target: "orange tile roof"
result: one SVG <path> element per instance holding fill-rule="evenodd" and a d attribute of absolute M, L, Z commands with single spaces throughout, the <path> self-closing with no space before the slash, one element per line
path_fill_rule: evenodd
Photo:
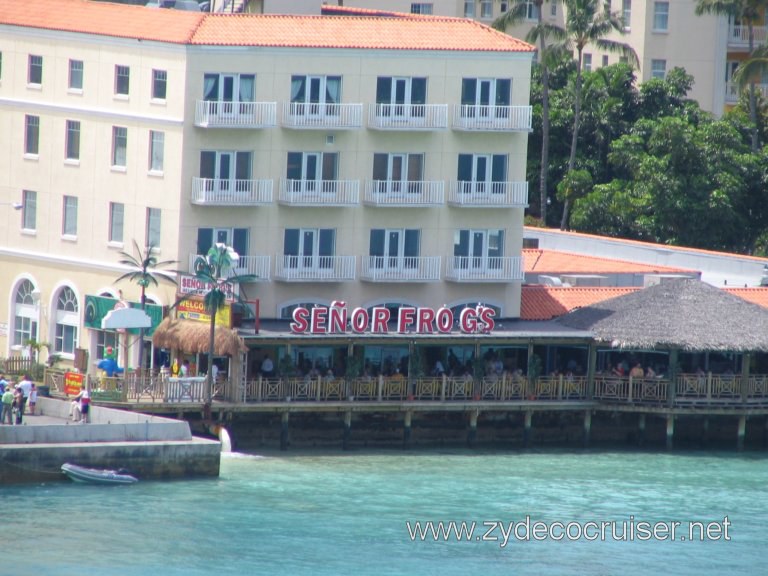
<path fill-rule="evenodd" d="M 596 257 L 580 254 L 544 249 L 522 249 L 525 273 L 554 274 L 596 274 L 641 273 L 645 274 L 656 273 L 690 273 L 695 271 L 688 269 L 665 266 L 645 264 L 626 260 Z"/>
<path fill-rule="evenodd" d="M 636 287 L 571 287 L 567 288 L 536 285 L 523 285 L 522 290 L 520 319 L 525 320 L 549 320 L 563 315 L 577 308 L 588 306 L 612 298 L 630 293 L 640 289 Z"/>
<path fill-rule="evenodd" d="M 182 44 L 322 48 L 357 48 L 364 49 L 532 52 L 535 47 L 472 20 L 443 17 L 392 17 L 222 14 L 199 13 L 79 0 L 0 0 L 0 24 Z"/>
<path fill-rule="evenodd" d="M 568 288 L 537 285 L 522 285 L 520 319 L 525 320 L 549 320 L 563 315 L 577 308 L 593 305 L 608 299 L 624 295 L 640 289 L 639 287 L 623 287 L 619 288 L 603 287 L 572 287 Z M 757 305 L 768 308 L 768 287 L 754 287 L 752 288 L 722 288 L 727 292 L 731 293 Z"/>

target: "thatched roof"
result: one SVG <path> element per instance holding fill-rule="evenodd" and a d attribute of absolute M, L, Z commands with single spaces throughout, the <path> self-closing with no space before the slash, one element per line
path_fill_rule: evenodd
<path fill-rule="evenodd" d="M 660 348 L 705 351 L 768 351 L 768 310 L 708 284 L 692 279 L 676 279 L 576 310 L 556 320 L 566 326 L 591 331 L 597 341 L 610 343 L 615 348 L 647 349 Z"/>
<path fill-rule="evenodd" d="M 207 353 L 209 350 L 210 324 L 182 319 L 173 319 L 167 316 L 158 326 L 153 335 L 153 342 L 157 347 L 179 350 L 186 353 Z M 246 352 L 247 348 L 242 339 L 235 330 L 216 325 L 214 339 L 215 354 L 233 356 L 240 352 Z"/>

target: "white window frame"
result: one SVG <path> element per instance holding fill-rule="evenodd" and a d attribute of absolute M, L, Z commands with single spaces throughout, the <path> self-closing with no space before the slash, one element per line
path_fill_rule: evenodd
<path fill-rule="evenodd" d="M 78 218 L 78 198 L 70 195 L 64 195 L 62 201 L 62 236 L 68 238 L 77 238 Z"/>
<path fill-rule="evenodd" d="M 669 13 L 670 3 L 666 1 L 655 1 L 653 9 L 653 23 L 652 32 L 668 32 L 669 28 Z"/>
<path fill-rule="evenodd" d="M 151 130 L 149 132 L 149 149 L 148 168 L 150 172 L 157 174 L 163 173 L 164 169 L 164 132 Z"/>
<path fill-rule="evenodd" d="M 125 211 L 125 205 L 122 203 L 110 202 L 109 209 L 109 232 L 108 241 L 113 244 L 123 245 L 124 237 Z"/>
<path fill-rule="evenodd" d="M 146 234 L 145 241 L 147 247 L 151 246 L 156 249 L 160 247 L 161 235 L 161 209 L 157 208 L 147 207 L 146 212 Z"/>
<path fill-rule="evenodd" d="M 66 120 L 65 149 L 65 159 L 69 161 L 74 161 L 79 162 L 80 158 L 80 149 L 81 125 L 80 121 L 72 120 Z"/>
<path fill-rule="evenodd" d="M 79 308 L 79 303 L 76 294 L 72 288 L 64 285 L 59 291 L 56 297 L 56 302 L 54 332 L 54 342 L 53 351 L 61 355 L 66 358 L 73 358 L 75 350 L 78 346 L 79 326 L 80 321 Z"/>
<path fill-rule="evenodd" d="M 115 65 L 114 95 L 126 97 L 130 95 L 130 67 L 123 65 Z"/>
<path fill-rule="evenodd" d="M 666 78 L 666 60 L 662 59 L 651 59 L 651 72 L 650 77 L 662 80 Z"/>
<path fill-rule="evenodd" d="M 40 117 L 35 115 L 25 115 L 25 126 L 24 149 L 25 156 L 37 158 L 39 154 L 40 132 Z"/>
<path fill-rule="evenodd" d="M 152 88 L 151 99 L 158 101 L 165 101 L 167 96 L 167 70 L 152 69 Z"/>
<path fill-rule="evenodd" d="M 22 213 L 22 229 L 28 232 L 36 232 L 36 216 L 37 192 L 28 190 L 23 190 Z"/>
<path fill-rule="evenodd" d="M 112 155 L 111 164 L 113 168 L 124 169 L 127 167 L 127 143 L 128 131 L 127 127 L 113 126 L 112 145 Z"/>
<path fill-rule="evenodd" d="M 28 61 L 28 75 L 27 84 L 30 86 L 42 86 L 43 70 L 43 56 L 30 54 Z"/>
<path fill-rule="evenodd" d="M 69 91 L 82 92 L 84 79 L 84 64 L 81 60 L 69 59 L 68 87 Z"/>
<path fill-rule="evenodd" d="M 624 30 L 629 32 L 631 29 L 631 20 L 632 4 L 632 0 L 622 0 L 622 14 Z"/>
<path fill-rule="evenodd" d="M 11 340 L 11 347 L 18 350 L 25 347 L 27 341 L 33 339 L 37 340 L 39 336 L 39 303 L 35 297 L 35 292 L 38 293 L 37 297 L 39 300 L 39 292 L 32 281 L 25 278 L 19 284 L 14 292 L 14 319 Z"/>

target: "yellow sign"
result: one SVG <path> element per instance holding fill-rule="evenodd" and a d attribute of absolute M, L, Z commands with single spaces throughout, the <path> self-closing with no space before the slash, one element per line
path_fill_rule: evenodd
<path fill-rule="evenodd" d="M 211 318 L 202 300 L 194 299 L 186 299 L 179 303 L 177 307 L 177 318 L 203 322 L 210 324 Z M 216 325 L 231 328 L 231 306 L 227 304 L 217 310 L 216 317 Z"/>
<path fill-rule="evenodd" d="M 66 372 L 64 376 L 64 388 L 65 394 L 70 395 L 75 395 L 79 394 L 82 389 L 83 383 L 83 374 L 78 373 Z"/>

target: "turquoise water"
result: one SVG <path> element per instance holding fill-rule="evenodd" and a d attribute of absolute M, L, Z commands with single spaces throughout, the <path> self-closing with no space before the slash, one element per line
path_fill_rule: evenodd
<path fill-rule="evenodd" d="M 83 576 L 278 574 L 282 575 L 514 575 L 765 574 L 764 545 L 768 503 L 768 458 L 760 455 L 609 453 L 419 453 L 266 456 L 224 455 L 220 479 L 170 482 L 144 482 L 131 486 L 101 487 L 63 483 L 0 489 L 7 552 L 0 561 L 1 575 Z M 476 540 L 493 526 L 488 521 L 521 521 L 527 516 L 533 521 L 644 521 L 719 522 L 728 516 L 730 540 L 690 541 L 520 541 L 512 539 L 504 547 L 498 527 L 487 536 L 498 541 Z M 473 541 L 435 541 L 411 541 L 406 521 L 477 521 Z"/>

